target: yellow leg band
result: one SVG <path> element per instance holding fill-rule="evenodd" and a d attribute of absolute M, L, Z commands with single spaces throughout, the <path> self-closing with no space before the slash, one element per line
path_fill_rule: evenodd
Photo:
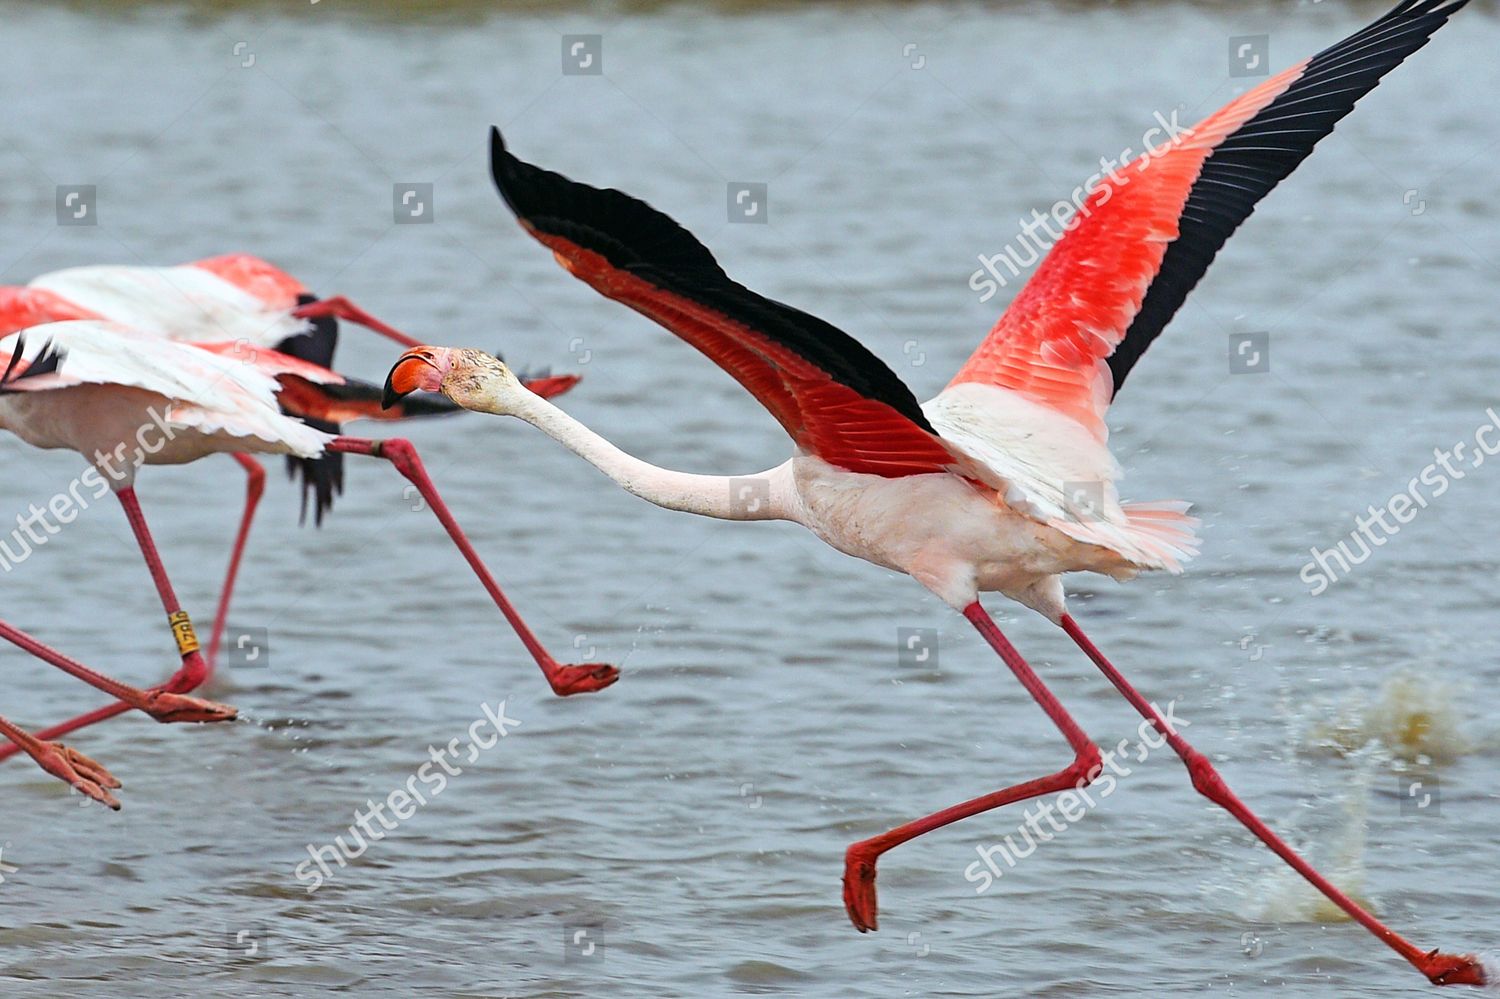
<path fill-rule="evenodd" d="M 185 656 L 200 651 L 200 644 L 187 611 L 179 611 L 169 615 L 169 622 L 181 656 Z"/>

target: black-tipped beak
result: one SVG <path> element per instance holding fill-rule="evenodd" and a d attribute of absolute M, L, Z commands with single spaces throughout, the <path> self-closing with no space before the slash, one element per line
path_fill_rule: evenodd
<path fill-rule="evenodd" d="M 399 401 L 410 393 L 398 391 L 395 387 L 394 381 L 395 377 L 395 369 L 393 368 L 384 385 L 381 398 L 382 409 L 390 409 L 399 403 Z"/>
<path fill-rule="evenodd" d="M 398 360 L 389 373 L 382 392 L 382 409 L 390 409 L 407 396 L 423 387 L 423 380 L 432 381 L 432 373 L 438 370 L 425 355 L 416 351 L 409 351 Z"/>

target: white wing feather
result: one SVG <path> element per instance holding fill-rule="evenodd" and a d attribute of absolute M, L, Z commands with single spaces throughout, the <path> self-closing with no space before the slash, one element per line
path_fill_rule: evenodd
<path fill-rule="evenodd" d="M 59 373 L 40 377 L 22 390 L 44 391 L 82 384 L 117 385 L 139 388 L 165 397 L 172 403 L 166 415 L 170 424 L 210 434 L 221 433 L 284 445 L 305 458 L 320 455 L 332 437 L 280 412 L 276 399 L 280 386 L 274 377 L 246 361 L 163 339 L 120 325 L 90 319 L 45 324 L 23 331 L 26 341 L 25 359 L 31 361 L 51 342 L 66 354 Z M 19 333 L 0 339 L 0 354 L 13 354 Z"/>
<path fill-rule="evenodd" d="M 981 480 L 996 490 L 1006 505 L 1077 540 L 1110 548 L 1138 565 L 1179 571 L 1181 561 L 1198 554 L 1193 530 L 1199 522 L 1186 515 L 1187 503 L 1121 504 L 1116 484 L 1124 473 L 1104 443 L 1085 426 L 1010 390 L 982 383 L 960 383 L 951 386 L 922 406 L 924 413 L 942 438 L 953 443 L 978 468 Z"/>
<path fill-rule="evenodd" d="M 309 332 L 310 322 L 294 318 L 287 311 L 269 309 L 260 299 L 205 269 L 190 265 L 163 267 L 103 265 L 69 268 L 38 276 L 29 286 L 49 291 L 106 319 L 148 329 L 159 328 L 174 339 L 186 342 L 244 341 L 257 346 L 272 346 L 289 337 Z"/>

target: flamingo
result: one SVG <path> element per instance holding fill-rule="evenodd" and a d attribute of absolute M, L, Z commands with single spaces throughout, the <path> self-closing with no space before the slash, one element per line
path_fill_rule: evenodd
<path fill-rule="evenodd" d="M 948 387 L 924 405 L 875 355 L 833 325 L 734 283 L 702 244 L 668 216 L 617 190 L 590 187 L 524 162 L 509 152 L 497 129 L 492 132 L 492 173 L 500 194 L 521 223 L 574 277 L 656 321 L 718 363 L 765 406 L 794 440 L 794 458 L 756 476 L 765 487 L 752 503 L 735 494 L 733 479 L 665 470 L 630 456 L 555 406 L 526 391 L 504 364 L 478 350 L 420 347 L 402 354 L 387 379 L 392 402 L 415 389 L 438 391 L 468 410 L 519 417 L 580 456 L 631 493 L 661 507 L 726 520 L 786 520 L 801 524 L 838 551 L 908 575 L 966 617 L 1067 740 L 1074 758 L 1058 772 L 983 795 L 850 845 L 845 854 L 843 902 L 859 931 L 877 929 L 876 862 L 885 852 L 931 830 L 1004 805 L 1089 784 L 1103 767 L 1100 751 L 984 610 L 979 594 L 998 591 L 1058 625 L 1184 761 L 1194 788 L 1234 817 L 1329 899 L 1437 984 L 1484 984 L 1487 974 L 1479 958 L 1420 948 L 1398 935 L 1310 866 L 1235 795 L 1218 772 L 1104 656 L 1067 611 L 1061 574 L 1085 570 L 1124 580 L 1153 569 L 1176 573 L 1196 551 L 1195 522 L 1182 502 L 1122 503 L 1115 484 L 1121 470 L 1106 446 L 1105 410 L 1133 366 L 1182 303 L 1230 234 L 1384 75 L 1425 43 L 1467 0 L 1405 0 L 1376 22 L 1241 95 L 1187 133 L 1095 185 L 1058 243 Z M 1064 483 L 1099 484 L 1088 508 L 1070 501 Z"/>
<path fill-rule="evenodd" d="M 137 464 L 180 464 L 216 453 L 273 453 L 314 460 L 327 453 L 351 453 L 386 459 L 417 488 L 560 697 L 603 689 L 618 679 L 618 668 L 602 663 L 562 664 L 550 655 L 502 592 L 437 491 L 411 442 L 336 436 L 279 412 L 275 401 L 289 389 L 309 394 L 313 385 L 341 385 L 345 379 L 333 371 L 270 349 L 245 353 L 239 340 L 186 345 L 125 325 L 97 320 L 73 320 L 42 324 L 15 336 L 11 359 L 24 357 L 23 335 L 44 337 L 69 351 L 69 367 L 14 384 L 16 395 L 0 398 L 0 425 L 36 447 L 74 449 L 93 461 L 126 510 L 178 638 L 183 666 L 161 688 L 179 694 L 204 684 L 211 672 L 187 613 L 178 604 L 145 523 L 133 486 Z M 45 730 L 41 737 L 51 739 L 128 710 L 132 705 L 122 700 Z M 131 435 L 166 435 L 158 451 L 151 451 Z M 119 469 L 121 451 L 138 459 Z M 0 748 L 0 760 L 18 750 L 14 745 Z"/>
<path fill-rule="evenodd" d="M 350 318 L 408 346 L 417 342 L 364 312 L 343 296 L 319 301 L 298 278 L 260 258 L 239 252 L 170 267 L 95 265 L 69 268 L 40 275 L 25 286 L 0 286 L 0 336 L 48 322 L 81 319 L 104 319 L 187 343 L 232 343 L 245 360 L 266 349 L 330 368 L 337 345 L 337 317 Z M 283 376 L 278 402 L 285 411 L 328 433 L 339 434 L 343 424 L 360 419 L 393 420 L 450 413 L 458 408 L 441 397 L 414 399 L 391 411 L 380 407 L 380 387 L 343 376 L 313 380 Z M 265 468 L 250 454 L 233 454 L 247 475 L 246 498 L 225 574 L 204 660 L 211 676 L 220 650 L 243 554 L 265 486 Z M 287 457 L 288 473 L 302 478 L 302 516 L 305 521 L 311 497 L 317 526 L 343 489 L 343 452 L 329 451 L 315 458 Z M 531 389 L 549 398 L 566 392 L 581 379 L 577 374 L 552 375 L 544 371 L 526 381 Z"/>
<path fill-rule="evenodd" d="M 0 620 L 0 638 L 162 722 L 212 722 L 233 720 L 237 713 L 232 707 L 163 690 L 145 691 L 119 682 L 84 666 L 6 622 Z M 0 733 L 32 758 L 43 770 L 68 783 L 87 796 L 117 811 L 122 806 L 110 792 L 122 785 L 109 771 L 86 755 L 62 744 L 40 739 L 4 718 L 0 718 Z M 22 382 L 56 372 L 62 356 L 49 345 L 29 364 L 23 364 L 19 351 L 11 356 L 0 376 L 0 396 L 26 390 Z"/>

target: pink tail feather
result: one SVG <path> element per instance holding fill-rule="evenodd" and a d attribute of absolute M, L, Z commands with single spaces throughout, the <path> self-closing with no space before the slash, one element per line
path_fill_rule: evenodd
<path fill-rule="evenodd" d="M 1188 514 L 1191 505 L 1182 501 L 1122 503 L 1121 508 L 1128 522 L 1125 532 L 1138 552 L 1168 571 L 1176 573 L 1181 571 L 1181 563 L 1199 554 L 1198 539 L 1195 533 L 1202 521 Z"/>

